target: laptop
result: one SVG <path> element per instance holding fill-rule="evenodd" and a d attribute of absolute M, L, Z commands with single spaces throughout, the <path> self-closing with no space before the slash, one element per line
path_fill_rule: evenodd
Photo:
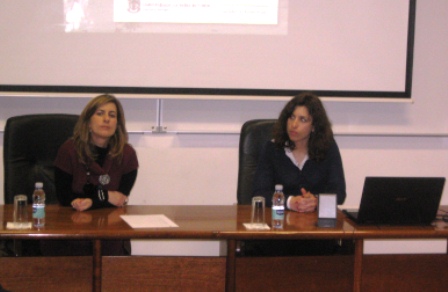
<path fill-rule="evenodd" d="M 445 182 L 445 178 L 441 177 L 366 177 L 365 180 L 359 210 L 342 210 L 346 215 L 355 222 L 360 225 L 429 225 L 435 219 L 442 195 Z"/>

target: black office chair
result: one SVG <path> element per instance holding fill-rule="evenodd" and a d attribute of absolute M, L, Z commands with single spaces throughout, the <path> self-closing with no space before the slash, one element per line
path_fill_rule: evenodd
<path fill-rule="evenodd" d="M 28 198 L 28 202 L 31 204 L 35 181 L 42 181 L 44 185 L 44 189 L 46 193 L 46 204 L 58 204 L 55 190 L 54 175 L 54 168 L 53 163 L 59 148 L 67 139 L 73 135 L 74 127 L 78 119 L 79 115 L 59 114 L 35 114 L 11 117 L 7 120 L 4 133 L 4 150 L 3 154 L 4 162 L 4 200 L 5 204 L 12 204 L 14 200 L 14 196 L 18 194 L 26 194 Z M 34 255 L 36 246 L 36 242 L 29 242 L 23 241 L 23 255 L 29 254 Z M 21 254 L 20 248 L 14 248 L 16 256 Z"/>
<path fill-rule="evenodd" d="M 273 119 L 259 119 L 255 120 L 250 120 L 244 123 L 241 130 L 239 145 L 239 166 L 238 173 L 237 196 L 237 200 L 238 204 L 243 205 L 251 204 L 253 187 L 253 181 L 259 158 L 260 153 L 265 142 L 271 140 L 273 137 L 273 127 L 276 121 Z"/>
<path fill-rule="evenodd" d="M 42 181 L 44 184 L 44 189 L 46 193 L 46 204 L 56 204 L 57 200 L 55 192 L 54 175 L 54 168 L 53 163 L 59 148 L 67 139 L 73 135 L 74 127 L 78 119 L 78 115 L 58 114 L 37 114 L 35 115 L 27 115 L 12 117 L 8 119 L 5 126 L 4 139 L 4 195 L 5 204 L 12 204 L 14 200 L 14 196 L 18 194 L 26 194 L 30 203 L 35 181 Z"/>
<path fill-rule="evenodd" d="M 273 138 L 273 127 L 276 121 L 273 119 L 258 119 L 254 120 L 250 120 L 244 123 L 241 129 L 239 145 L 239 165 L 238 172 L 237 195 L 237 203 L 240 205 L 250 205 L 252 200 L 253 192 L 253 181 L 260 154 L 264 144 Z M 236 253 L 239 255 L 244 255 L 248 253 L 247 249 L 253 249 L 250 241 L 237 241 L 236 246 Z"/>

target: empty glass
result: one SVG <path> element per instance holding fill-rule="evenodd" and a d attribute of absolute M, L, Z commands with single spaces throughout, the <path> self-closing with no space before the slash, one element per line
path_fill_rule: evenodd
<path fill-rule="evenodd" d="M 256 196 L 258 197 L 253 197 L 252 202 L 252 212 L 251 223 L 260 224 L 264 224 L 265 222 L 265 198 L 260 196 Z"/>
<path fill-rule="evenodd" d="M 28 223 L 27 199 L 27 195 L 19 194 L 21 195 L 16 195 L 14 198 L 14 211 L 13 220 L 16 227 L 19 228 L 26 226 Z"/>

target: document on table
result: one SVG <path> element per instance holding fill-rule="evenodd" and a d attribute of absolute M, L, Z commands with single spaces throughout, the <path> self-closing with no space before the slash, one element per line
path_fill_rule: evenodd
<path fill-rule="evenodd" d="M 265 223 L 243 223 L 246 229 L 251 230 L 270 230 L 270 227 Z"/>
<path fill-rule="evenodd" d="M 121 215 L 120 217 L 129 225 L 133 228 L 160 228 L 175 227 L 179 226 L 176 224 L 163 214 L 156 214 L 154 215 Z"/>
<path fill-rule="evenodd" d="M 6 228 L 9 229 L 15 229 L 19 230 L 26 229 L 31 229 L 32 227 L 32 223 L 30 222 L 24 222 L 20 223 L 12 222 L 7 222 Z"/>

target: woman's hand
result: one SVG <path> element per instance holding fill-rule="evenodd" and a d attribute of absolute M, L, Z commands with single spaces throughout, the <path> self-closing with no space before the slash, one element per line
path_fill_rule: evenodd
<path fill-rule="evenodd" d="M 90 208 L 91 207 L 93 203 L 91 199 L 89 198 L 78 198 L 74 200 L 73 200 L 71 204 L 73 208 L 77 210 L 78 211 L 84 211 Z"/>
<path fill-rule="evenodd" d="M 110 204 L 114 205 L 118 207 L 122 207 L 127 204 L 128 198 L 123 193 L 116 191 L 108 191 L 109 200 L 108 200 Z"/>
<path fill-rule="evenodd" d="M 317 206 L 317 198 L 311 193 L 303 188 L 301 190 L 301 195 L 298 195 L 291 198 L 290 202 L 290 206 L 293 211 L 302 212 L 314 212 Z"/>

